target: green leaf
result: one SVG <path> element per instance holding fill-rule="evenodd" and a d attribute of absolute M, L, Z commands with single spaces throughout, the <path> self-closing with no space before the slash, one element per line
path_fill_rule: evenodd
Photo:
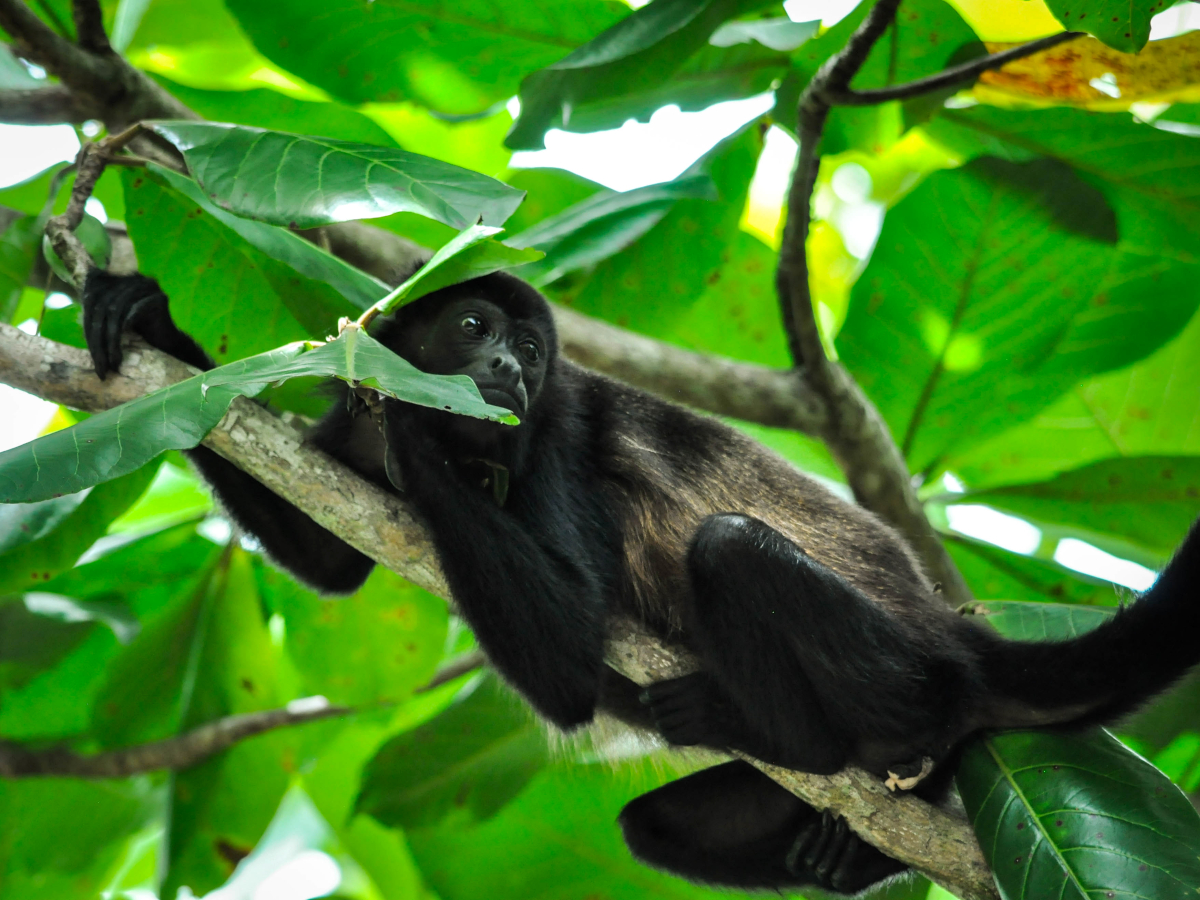
<path fill-rule="evenodd" d="M 484 402 L 470 377 L 424 374 L 380 343 L 356 328 L 323 345 L 295 344 L 230 363 L 92 416 L 77 424 L 0 454 L 0 502 L 31 502 L 82 489 L 133 471 L 165 450 L 194 448 L 221 419 L 236 396 L 255 396 L 268 384 L 302 376 L 338 377 L 348 381 L 362 383 L 395 398 L 464 415 L 512 424 L 517 421 L 510 411 Z"/>
<path fill-rule="evenodd" d="M 102 269 L 107 267 L 111 254 L 111 240 L 103 224 L 91 215 L 85 213 L 76 231 L 76 235 L 80 240 L 95 264 Z M 73 284 L 74 278 L 51 245 L 48 236 L 42 235 L 42 251 L 52 271 L 61 279 L 69 284 Z"/>
<path fill-rule="evenodd" d="M 1060 163 L 1044 161 L 1020 165 L 982 158 L 962 169 L 934 174 L 889 213 L 867 269 L 854 286 L 848 318 L 838 338 L 839 353 L 878 406 L 914 470 L 924 470 L 951 450 L 1000 432 L 1043 408 L 1079 376 L 1063 364 L 1055 371 L 1046 364 L 1099 287 L 1114 256 L 1115 232 L 1112 213 L 1101 194 Z"/>
<path fill-rule="evenodd" d="M 0 322 L 13 322 L 23 293 L 35 263 L 41 235 L 38 217 L 27 215 L 13 220 L 0 235 Z"/>
<path fill-rule="evenodd" d="M 36 589 L 62 571 L 72 566 L 91 545 L 105 534 L 110 523 L 131 507 L 144 492 L 156 474 L 158 466 L 146 465 L 122 477 L 97 486 L 64 518 L 58 521 L 52 530 L 37 529 L 41 534 L 37 539 L 25 542 L 0 554 L 0 594 Z M 43 525 L 47 520 L 41 517 L 50 511 L 44 506 L 31 512 Z M 33 524 L 27 519 L 11 523 L 19 528 Z M 65 498 L 43 502 L 56 504 Z M 2 543 L 11 543 L 1 537 Z"/>
<path fill-rule="evenodd" d="M 765 0 L 657 0 L 634 12 L 559 61 L 526 77 L 520 85 L 521 112 L 505 142 L 512 149 L 529 150 L 542 149 L 544 133 L 560 121 L 570 126 L 572 108 L 642 90 L 646 84 L 659 84 L 670 77 L 693 53 L 705 45 L 710 35 L 725 21 L 766 5 Z"/>
<path fill-rule="evenodd" d="M 1200 141 L 1135 122 L 1128 114 L 1108 114 L 1069 109 L 1026 111 L 1001 110 L 981 105 L 970 109 L 944 110 L 924 127 L 932 136 L 955 151 L 968 156 L 992 154 L 1020 161 L 1042 156 L 1065 162 L 1102 189 L 1117 213 L 1122 247 L 1152 256 L 1170 256 L 1184 262 L 1200 263 L 1200 198 L 1189 188 L 1200 176 Z"/>
<path fill-rule="evenodd" d="M 1170 556 L 1200 510 L 1200 457 L 1132 457 L 1100 461 L 1040 483 L 1010 486 L 961 495 L 962 502 L 983 503 L 1033 521 L 1063 527 L 1091 542 L 1113 547 L 1113 537 L 1129 543 L 1153 561 L 1163 561 Z"/>
<path fill-rule="evenodd" d="M 954 63 L 985 54 L 987 50 L 951 4 L 938 0 L 909 0 L 902 5 L 893 26 L 875 46 L 850 85 L 857 89 L 873 89 L 907 82 L 934 74 Z M 836 154 L 853 148 L 876 154 L 898 140 L 907 127 L 898 102 L 875 107 L 841 107 L 831 110 L 822 140 L 822 154 Z M 795 134 L 797 105 L 801 91 L 827 59 L 840 50 L 873 5 L 865 2 L 821 36 L 803 45 L 792 57 L 792 69 L 776 93 L 776 104 L 772 116 L 777 125 Z"/>
<path fill-rule="evenodd" d="M 153 123 L 154 131 L 171 141 L 183 154 L 190 171 L 207 195 L 220 207 L 241 216 L 297 230 L 335 222 L 378 217 L 399 211 L 417 212 L 459 229 L 482 218 L 488 224 L 501 225 L 522 201 L 523 194 L 491 178 L 426 157 L 393 148 L 277 132 L 244 126 L 180 121 Z"/>
<path fill-rule="evenodd" d="M 1064 602 L 1069 604 L 1110 606 L 1118 600 L 1112 584 L 1071 571 L 1054 563 L 1020 555 L 991 545 L 955 536 L 946 536 L 946 545 L 955 563 L 977 597 L 989 600 L 1009 600 L 1034 601 L 1043 604 L 1050 602 Z"/>
<path fill-rule="evenodd" d="M 354 706 L 381 703 L 393 703 L 407 698 L 414 689 L 428 682 L 443 655 L 448 617 L 446 603 L 379 566 L 374 570 L 364 586 L 349 598 L 322 598 L 274 570 L 264 566 L 257 569 L 259 587 L 269 607 L 283 616 L 286 627 L 286 649 L 303 678 L 305 694 L 323 695 L 333 703 Z"/>
<path fill-rule="evenodd" d="M 445 287 L 505 269 L 513 268 L 541 259 L 543 255 L 539 250 L 521 249 L 508 246 L 491 238 L 504 230 L 479 223 L 466 228 L 438 250 L 428 262 L 376 304 L 381 314 L 388 315 L 421 297 Z"/>
<path fill-rule="evenodd" d="M 545 252 L 546 258 L 522 268 L 519 275 L 537 285 L 544 285 L 571 271 L 592 265 L 619 252 L 634 242 L 665 217 L 678 200 L 684 198 L 716 199 L 715 187 L 708 175 L 688 175 L 674 181 L 621 192 L 600 192 L 510 238 L 508 244 L 520 248 L 532 247 Z"/>
<path fill-rule="evenodd" d="M 271 271 L 263 272 L 278 292 L 283 302 L 308 329 L 311 336 L 318 337 L 331 331 L 339 316 L 348 315 L 351 309 L 365 310 L 390 289 L 386 284 L 306 240 L 291 230 L 236 216 L 213 204 L 193 180 L 151 163 L 148 168 L 174 190 L 196 204 L 257 249 L 311 279 L 329 284 L 350 304 L 341 303 L 341 298 L 330 299 L 309 289 L 307 298 L 304 291 L 289 290 L 280 277 Z M 175 296 L 172 291 L 173 313 Z"/>
<path fill-rule="evenodd" d="M 501 6 L 486 0 L 463 0 L 450 6 L 431 4 L 362 4 L 344 0 L 301 0 L 286 7 L 243 0 L 232 0 L 227 4 L 258 49 L 280 66 L 352 104 L 376 101 L 388 103 L 408 99 L 449 114 L 476 113 L 517 93 L 519 81 L 527 72 L 550 64 L 629 12 L 622 4 L 568 0 L 508 0 Z"/>
<path fill-rule="evenodd" d="M 183 85 L 164 77 L 155 77 L 157 81 L 177 99 L 209 121 L 230 123 L 269 129 L 273 131 L 312 135 L 393 148 L 397 144 L 388 132 L 368 116 L 337 102 L 316 102 L 294 98 L 275 90 L 260 88 L 249 90 L 204 90 Z"/>
<path fill-rule="evenodd" d="M 1111 618 L 1116 609 L 1102 607 L 1040 602 L 998 601 L 988 601 L 972 604 L 973 615 L 986 617 L 986 621 L 1007 639 L 1025 641 L 1061 641 L 1077 637 Z"/>
<path fill-rule="evenodd" d="M 1160 900 L 1194 898 L 1200 879 L 1200 818 L 1185 796 L 1159 772 L 1104 731 L 1073 738 L 1041 732 L 1010 732 L 974 740 L 967 749 L 955 781 L 1002 895 L 1013 900 L 1038 900 L 1049 896 L 1079 900 L 1110 896 L 1154 898 Z"/>
<path fill-rule="evenodd" d="M 170 182 L 149 170 L 125 172 L 129 231 L 136 249 L 141 273 L 156 278 L 170 299 L 171 315 L 178 326 L 196 340 L 219 365 L 309 337 L 322 338 L 335 330 L 338 316 L 353 315 L 356 308 L 328 285 L 305 277 L 289 266 L 275 261 L 204 212 L 202 205 L 170 187 Z M 176 185 L 186 189 L 190 183 L 180 178 Z"/>
<path fill-rule="evenodd" d="M 1150 25 L 1152 17 L 1163 9 L 1164 3 L 1157 0 L 1047 0 L 1047 7 L 1057 20 L 1068 30 L 1087 32 L 1116 50 L 1126 53 L 1136 53 L 1146 45 L 1150 35 Z"/>
<path fill-rule="evenodd" d="M 273 817 L 291 780 L 297 729 L 283 729 L 242 742 L 196 766 L 172 775 L 167 833 L 168 857 L 160 895 L 173 897 L 184 884 L 200 896 L 220 886 L 231 875 L 238 861 L 254 847 Z M 225 570 L 215 573 L 196 623 L 188 653 L 191 684 L 186 681 L 179 700 L 183 713 L 180 730 L 187 730 L 223 717 L 282 706 L 292 697 L 282 684 L 281 653 L 273 644 L 264 621 L 249 554 L 231 546 Z"/>
<path fill-rule="evenodd" d="M 464 699 L 427 724 L 392 739 L 380 749 L 365 770 L 356 809 L 394 827 L 414 828 L 451 821 L 459 828 L 490 818 L 506 805 L 548 761 L 548 747 L 542 730 L 513 696 L 500 687 L 494 676 L 488 676 Z"/>

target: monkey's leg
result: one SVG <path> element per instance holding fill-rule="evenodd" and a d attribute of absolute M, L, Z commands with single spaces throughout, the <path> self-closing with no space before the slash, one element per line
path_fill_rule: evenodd
<path fill-rule="evenodd" d="M 666 785 L 628 803 L 619 820 L 632 855 L 650 865 L 696 881 L 735 888 L 784 889 L 813 885 L 839 893 L 854 894 L 907 868 L 858 838 L 841 820 L 817 810 L 785 790 L 747 763 L 735 761 L 707 769 Z"/>
<path fill-rule="evenodd" d="M 695 606 L 692 628 L 700 655 L 719 692 L 748 727 L 746 734 L 734 734 L 728 745 L 773 762 L 819 774 L 837 769 L 867 740 L 879 745 L 882 766 L 924 756 L 924 735 L 935 734 L 944 712 L 930 702 L 930 673 L 936 671 L 922 642 L 899 620 L 768 525 L 743 515 L 723 514 L 707 518 L 698 532 L 688 556 Z"/>

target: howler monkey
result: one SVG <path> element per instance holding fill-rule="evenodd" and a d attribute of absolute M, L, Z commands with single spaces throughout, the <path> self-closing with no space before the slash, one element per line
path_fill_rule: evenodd
<path fill-rule="evenodd" d="M 669 743 L 731 749 L 802 772 L 832 773 L 851 763 L 908 786 L 933 763 L 934 773 L 915 788 L 927 798 L 948 785 L 956 746 L 979 728 L 1097 722 L 1118 716 L 1169 684 L 1200 658 L 1197 529 L 1145 597 L 1096 630 L 1068 642 L 1012 642 L 948 609 L 901 538 L 871 513 L 841 500 L 739 431 L 576 366 L 560 357 L 550 310 L 539 292 L 513 276 L 494 273 L 423 297 L 373 328 L 377 338 L 425 372 L 468 374 L 488 401 L 511 409 L 522 422 L 513 428 L 385 399 L 381 424 L 343 399 L 314 427 L 310 441 L 386 489 L 403 492 L 428 522 L 455 600 L 496 669 L 546 718 L 564 730 L 589 722 L 599 707 L 657 730 Z M 631 851 L 645 862 L 688 878 L 732 887 L 781 889 L 810 885 L 852 894 L 905 868 L 850 833 L 844 822 L 813 809 L 742 761 L 700 771 L 631 801 L 619 818 Z M 321 591 L 345 594 L 365 581 L 373 562 L 211 451 L 201 446 L 188 453 L 232 516 L 288 571 Z M 151 278 L 94 272 L 83 290 L 85 333 L 100 376 L 119 368 L 124 328 L 193 366 L 210 369 L 212 361 L 171 319 L 166 297 Z M 606 618 L 615 612 L 634 616 L 662 638 L 690 649 L 701 660 L 701 672 L 640 689 L 603 665 Z"/>

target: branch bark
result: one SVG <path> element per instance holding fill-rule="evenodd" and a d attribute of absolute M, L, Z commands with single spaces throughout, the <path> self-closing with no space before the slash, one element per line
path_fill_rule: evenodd
<path fill-rule="evenodd" d="M 93 118 L 91 105 L 81 99 L 69 89 L 61 85 L 48 85 L 44 87 L 21 89 L 0 90 L 0 122 L 22 125 L 79 124 Z"/>
<path fill-rule="evenodd" d="M 404 503 L 303 442 L 298 432 L 252 401 L 239 398 L 204 443 L 286 498 L 322 525 L 400 575 L 445 598 L 450 596 L 427 529 Z M 830 777 L 814 776 L 761 766 L 767 774 L 815 806 L 844 815 L 860 835 L 967 900 L 997 900 L 990 873 L 966 821 L 913 798 L 891 796 L 876 779 L 863 772 L 849 771 Z M 194 374 L 180 362 L 130 340 L 122 373 L 101 382 L 94 374 L 88 354 L 0 324 L 0 382 L 75 408 L 94 411 L 108 408 Z M 608 650 L 609 664 L 641 683 L 688 670 L 686 657 L 626 625 L 616 624 Z"/>

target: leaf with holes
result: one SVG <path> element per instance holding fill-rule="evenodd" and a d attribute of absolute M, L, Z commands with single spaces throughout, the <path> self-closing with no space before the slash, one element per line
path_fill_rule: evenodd
<path fill-rule="evenodd" d="M 955 779 L 965 806 L 1002 895 L 1009 900 L 1042 900 L 1049 897 L 1085 900 L 1108 897 L 1194 900 L 1200 880 L 1200 817 L 1185 796 L 1160 772 L 1106 732 L 1098 731 L 1074 738 L 1042 732 L 1009 732 L 976 739 L 967 748 Z"/>
<path fill-rule="evenodd" d="M 1047 8 L 1066 29 L 1090 33 L 1112 48 L 1125 53 L 1135 53 L 1145 46 L 1150 37 L 1150 25 L 1152 17 L 1165 8 L 1166 0 L 1047 0 Z"/>
<path fill-rule="evenodd" d="M 400 149 L 226 124 L 175 121 L 153 123 L 153 129 L 179 148 L 197 182 L 217 205 L 240 216 L 300 230 L 334 222 L 379 217 L 402 211 L 419 213 L 461 230 L 481 218 L 486 224 L 501 225 L 522 201 L 523 193 L 487 176 Z"/>
<path fill-rule="evenodd" d="M 34 502 L 77 491 L 131 472 L 165 450 L 195 447 L 217 423 L 237 396 L 255 396 L 271 383 L 304 376 L 333 377 L 367 385 L 399 400 L 513 425 L 517 421 L 510 411 L 484 402 L 470 377 L 425 374 L 357 328 L 351 328 L 336 340 L 320 345 L 297 343 L 222 366 L 93 416 L 75 425 L 0 453 L 0 503 Z"/>

